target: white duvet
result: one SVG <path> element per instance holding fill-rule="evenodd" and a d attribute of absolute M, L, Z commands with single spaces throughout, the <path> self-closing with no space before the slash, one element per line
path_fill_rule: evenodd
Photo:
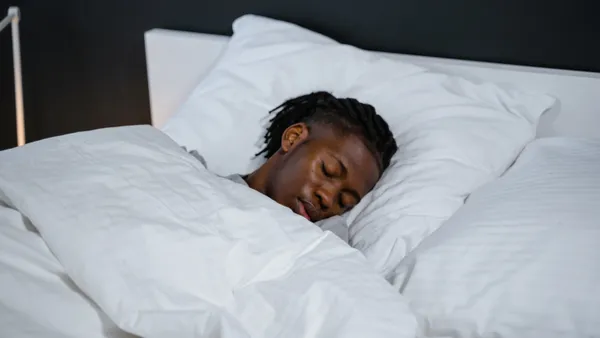
<path fill-rule="evenodd" d="M 52 254 L 34 228 L 24 220 L 19 212 L 0 204 L 0 338 L 129 338 L 134 337 L 120 330 L 103 312 L 78 289 L 65 273 L 61 265 Z"/>
<path fill-rule="evenodd" d="M 41 288 L 28 299 L 18 300 L 28 293 L 21 283 L 8 284 L 18 292 L 0 292 L 0 313 L 11 313 L 14 320 L 1 323 L 0 336 L 53 336 L 31 333 L 25 326 L 29 322 L 41 332 L 45 329 L 57 336 L 66 336 L 64 311 L 81 314 L 83 323 L 73 316 L 71 335 L 89 337 L 116 336 L 120 330 L 146 337 L 316 337 L 380 337 L 414 337 L 419 334 L 416 320 L 404 298 L 370 268 L 362 255 L 329 232 L 323 232 L 312 224 L 256 192 L 211 174 L 194 158 L 160 132 L 147 125 L 97 130 L 49 139 L 0 153 L 0 200 L 3 205 L 2 213 L 13 220 L 0 219 L 4 244 L 9 242 L 9 222 L 24 239 L 15 241 L 33 244 L 37 249 L 22 249 L 23 257 L 28 250 L 42 258 L 37 261 L 42 270 L 53 268 L 37 276 Z M 0 261 L 15 271 L 20 254 Z M 52 288 L 58 290 L 54 298 L 37 298 Z M 23 304 L 37 302 L 46 306 L 35 311 Z M 41 235 L 21 227 L 29 221 Z M 36 267 L 30 267 L 28 273 L 34 274 Z M 3 280 L 10 280 L 10 274 L 4 274 Z"/>

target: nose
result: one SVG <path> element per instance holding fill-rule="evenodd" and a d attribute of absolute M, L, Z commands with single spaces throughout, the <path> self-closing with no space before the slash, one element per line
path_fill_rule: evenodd
<path fill-rule="evenodd" d="M 320 204 L 321 210 L 326 211 L 332 208 L 335 201 L 335 197 L 339 189 L 333 184 L 329 183 L 325 183 L 317 190 L 316 194 Z"/>

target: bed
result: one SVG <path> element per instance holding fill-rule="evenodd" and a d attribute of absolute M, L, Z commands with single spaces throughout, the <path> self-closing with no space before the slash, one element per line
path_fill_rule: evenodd
<path fill-rule="evenodd" d="M 397 233 L 381 230 L 379 238 L 362 238 L 369 229 L 355 228 L 355 251 L 329 234 L 309 227 L 269 204 L 229 184 L 232 194 L 218 194 L 216 187 L 230 183 L 213 178 L 169 138 L 157 130 L 166 127 L 197 92 L 200 85 L 225 53 L 230 37 L 160 29 L 145 32 L 147 67 L 153 127 L 127 127 L 71 135 L 3 153 L 0 180 L 1 270 L 0 317 L 0 334 L 9 337 L 124 337 L 139 336 L 285 337 L 516 337 L 592 337 L 600 335 L 599 294 L 600 271 L 594 262 L 600 242 L 593 200 L 600 197 L 598 127 L 600 123 L 600 74 L 392 54 L 380 55 L 436 71 L 460 76 L 474 82 L 489 81 L 549 94 L 555 104 L 534 123 L 526 115 L 496 120 L 499 130 L 535 125 L 536 130 L 512 130 L 493 146 L 507 155 L 480 172 L 467 172 L 478 180 L 470 181 L 466 206 L 463 191 L 452 199 L 452 209 L 440 208 L 436 225 L 423 232 Z M 172 225 L 190 222 L 207 208 L 230 199 L 256 202 L 253 208 L 240 208 L 235 217 L 223 212 L 197 234 L 183 227 L 170 232 Z M 384 191 L 352 216 L 352 222 L 367 224 L 384 223 L 372 210 L 386 210 L 386 223 L 400 222 L 378 201 L 391 199 Z M 223 226 L 226 257 L 213 272 L 214 261 L 193 250 L 194 245 L 213 245 L 216 254 L 221 246 L 203 240 L 215 235 L 214 225 Z M 214 282 L 185 267 L 189 254 L 207 271 L 228 277 Z M 245 216 L 267 236 L 245 230 L 225 221 Z M 386 237 L 407 237 L 405 245 L 386 252 Z M 558 191 L 574 198 L 572 205 L 559 197 L 546 202 L 545 193 Z M 566 271 L 577 278 L 573 288 L 559 273 Z M 528 295 L 541 273 L 546 282 Z M 554 298 L 556 311 L 544 312 L 545 304 Z M 263 209 L 272 211 L 278 222 L 268 222 Z M 573 233 L 555 225 L 571 221 Z M 545 201 L 541 205 L 521 203 L 520 199 Z M 563 298 L 547 290 L 564 287 Z M 244 163 L 236 167 L 216 166 L 224 172 L 248 165 Z M 195 195 L 194 185 L 207 190 L 206 195 Z M 113 225 L 140 224 L 130 231 Z M 290 244 L 261 249 L 290 238 Z M 566 270 L 553 270 L 552 261 L 558 261 Z M 136 244 L 134 234 L 143 235 L 141 249 Z M 239 246 L 246 235 L 256 242 Z M 504 245 L 513 236 L 519 238 L 513 245 Z M 566 204 L 566 212 L 552 214 Z M 490 243 L 491 253 L 479 243 Z M 368 62 L 382 61 L 369 55 Z M 196 291 L 193 281 L 204 286 Z M 161 258 L 173 254 L 174 261 Z M 578 249 L 565 252 L 563 246 Z M 419 68 L 407 69 L 418 74 Z"/>

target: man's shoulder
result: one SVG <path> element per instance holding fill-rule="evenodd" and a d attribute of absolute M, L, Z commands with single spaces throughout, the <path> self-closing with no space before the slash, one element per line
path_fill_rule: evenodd
<path fill-rule="evenodd" d="M 248 186 L 247 182 L 244 180 L 243 176 L 242 176 L 238 174 L 234 174 L 223 177 L 235 183 L 237 183 L 243 185 Z"/>
<path fill-rule="evenodd" d="M 182 147 L 183 149 L 199 161 L 204 167 L 208 169 L 207 164 L 203 156 L 201 155 L 195 150 L 188 151 L 185 147 Z M 231 175 L 223 177 L 235 183 L 241 184 L 247 186 L 247 184 L 241 175 L 237 174 L 233 174 Z"/>
<path fill-rule="evenodd" d="M 207 168 L 207 165 L 205 160 L 203 156 L 201 155 L 195 150 L 188 151 L 186 147 L 182 146 L 181 148 L 185 151 L 187 152 L 195 158 L 206 168 Z"/>

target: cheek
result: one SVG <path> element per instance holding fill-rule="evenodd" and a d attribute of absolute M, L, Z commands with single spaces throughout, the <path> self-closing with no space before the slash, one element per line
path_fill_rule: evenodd
<path fill-rule="evenodd" d="M 309 164 L 309 162 L 303 161 L 299 161 L 294 158 L 290 157 L 280 166 L 273 171 L 275 171 L 270 182 L 270 197 L 280 203 L 289 206 L 294 203 L 296 198 L 300 196 L 305 198 L 310 192 L 310 187 L 315 175 L 314 171 Z"/>
<path fill-rule="evenodd" d="M 290 160 L 282 171 L 284 185 L 286 185 L 297 193 L 307 194 L 307 189 L 310 190 L 317 184 L 320 177 L 319 173 L 320 166 L 317 160 L 304 154 L 297 154 L 296 158 Z"/>

